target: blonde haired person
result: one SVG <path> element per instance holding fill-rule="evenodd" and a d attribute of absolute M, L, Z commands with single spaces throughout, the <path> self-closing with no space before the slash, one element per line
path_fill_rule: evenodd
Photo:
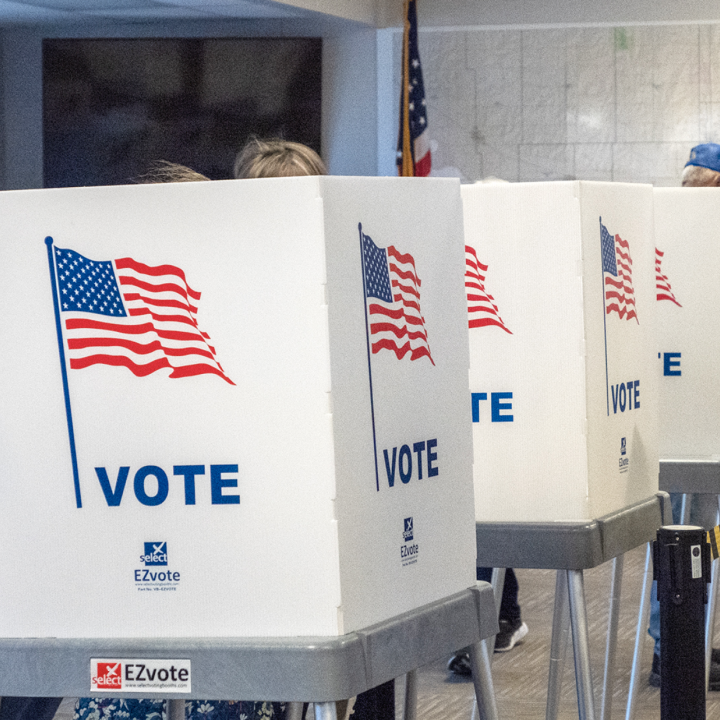
<path fill-rule="evenodd" d="M 279 177 L 328 175 L 327 168 L 318 154 L 308 146 L 299 143 L 276 139 L 263 140 L 253 137 L 245 145 L 236 158 L 234 169 L 235 179 L 251 179 Z M 395 720 L 395 701 L 394 680 L 390 680 L 359 695 L 349 702 L 337 701 L 337 714 L 340 719 L 348 716 L 349 720 Z"/>
<path fill-rule="evenodd" d="M 258 138 L 252 138 L 245 145 L 238 155 L 234 165 L 234 178 L 241 179 L 300 176 L 327 175 L 327 169 L 319 155 L 309 147 L 300 143 L 276 139 L 262 140 Z"/>
<path fill-rule="evenodd" d="M 186 166 L 176 163 L 162 160 L 156 162 L 151 166 L 150 170 L 136 179 L 136 182 L 140 184 L 155 184 L 185 182 L 210 181 L 210 178 Z"/>
<path fill-rule="evenodd" d="M 168 720 L 168 707 L 166 701 L 161 699 L 128 699 L 116 698 L 78 698 L 72 720 Z M 220 701 L 196 699 L 185 701 L 185 720 L 284 720 L 286 713 L 286 704 L 281 702 L 244 701 Z M 209 181 L 209 178 L 186 166 L 166 161 L 155 162 L 149 171 L 136 179 L 136 183 L 145 184 Z M 21 720 L 35 720 L 34 718 L 23 716 Z"/>

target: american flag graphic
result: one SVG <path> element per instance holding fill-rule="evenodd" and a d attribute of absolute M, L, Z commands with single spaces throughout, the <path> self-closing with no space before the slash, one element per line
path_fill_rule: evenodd
<path fill-rule="evenodd" d="M 417 274 L 413 256 L 408 253 L 402 254 L 394 247 L 380 248 L 361 231 L 366 304 L 372 351 L 373 355 L 383 349 L 393 351 L 399 360 L 409 353 L 411 361 L 427 356 L 434 365 L 430 351 L 425 323 L 420 307 L 420 280 Z"/>
<path fill-rule="evenodd" d="M 629 320 L 634 319 L 638 322 L 635 305 L 635 299 L 632 281 L 632 260 L 630 254 L 628 242 L 622 239 L 619 235 L 611 236 L 606 227 L 600 221 L 602 264 L 605 292 L 605 311 L 608 315 L 613 311 L 622 319 Z"/>
<path fill-rule="evenodd" d="M 667 277 L 662 271 L 661 266 L 664 253 L 655 247 L 655 264 L 656 286 L 656 301 L 669 300 L 679 307 L 683 307 L 677 300 L 671 288 L 670 283 Z"/>
<path fill-rule="evenodd" d="M 403 39 L 401 79 L 400 118 L 397 155 L 398 175 L 403 176 L 411 176 L 424 177 L 429 175 L 431 170 L 431 153 L 429 136 L 427 128 L 427 114 L 423 78 L 418 45 L 417 16 L 416 0 L 405 0 L 404 13 L 405 20 Z"/>
<path fill-rule="evenodd" d="M 513 334 L 507 327 L 499 314 L 498 308 L 494 301 L 493 296 L 486 292 L 485 283 L 488 266 L 480 262 L 473 247 L 465 245 L 466 263 L 465 284 L 468 304 L 469 328 L 475 328 L 489 326 L 496 326 L 508 333 Z"/>
<path fill-rule="evenodd" d="M 143 377 L 168 367 L 172 379 L 211 373 L 217 375 L 230 384 L 234 384 L 222 369 L 208 335 L 200 330 L 196 321 L 200 293 L 190 288 L 181 269 L 172 265 L 149 266 L 126 257 L 112 261 L 93 261 L 72 250 L 53 247 L 58 283 L 59 307 L 64 319 L 64 333 L 67 343 L 70 369 L 80 369 L 97 364 L 127 367 L 135 376 Z"/>

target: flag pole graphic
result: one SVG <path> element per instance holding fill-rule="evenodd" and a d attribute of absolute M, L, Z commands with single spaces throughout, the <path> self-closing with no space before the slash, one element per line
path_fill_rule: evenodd
<path fill-rule="evenodd" d="M 606 384 L 607 415 L 609 418 L 609 380 L 608 371 L 607 348 L 606 311 L 606 298 L 604 273 L 602 231 L 602 217 L 599 218 L 601 235 L 601 272 L 602 284 L 603 310 L 604 332 L 605 354 Z"/>
<path fill-rule="evenodd" d="M 48 236 L 45 240 L 47 248 L 50 274 L 52 289 L 57 336 L 63 385 L 65 404 L 73 472 L 74 484 L 77 509 L 82 507 L 76 451 L 67 373 L 62 331 L 56 274 L 53 252 L 53 238 Z"/>
<path fill-rule="evenodd" d="M 371 361 L 371 349 L 369 337 L 369 333 L 367 307 L 367 291 L 365 262 L 362 223 L 358 224 L 359 233 L 361 256 L 363 284 L 363 297 L 366 332 L 370 395 L 371 414 L 373 435 L 373 440 L 376 482 L 376 490 L 379 491 L 379 476 L 377 454 L 377 446 L 375 422 Z"/>

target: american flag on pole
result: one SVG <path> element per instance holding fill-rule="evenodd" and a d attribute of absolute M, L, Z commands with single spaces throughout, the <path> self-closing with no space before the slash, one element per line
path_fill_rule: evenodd
<path fill-rule="evenodd" d="M 171 265 L 149 266 L 126 257 L 112 261 L 93 261 L 73 250 L 53 247 L 58 283 L 58 298 L 71 369 L 81 369 L 96 364 L 127 367 L 135 376 L 143 377 L 166 368 L 170 369 L 170 379 L 212 373 L 233 385 L 217 359 L 208 335 L 199 329 L 197 321 L 198 302 L 201 294 L 189 287 L 182 269 Z"/>
<path fill-rule="evenodd" d="M 418 46 L 417 17 L 417 0 L 405 0 L 404 9 L 404 24 L 401 78 L 400 116 L 397 155 L 398 175 L 403 176 L 411 176 L 424 177 L 430 175 L 431 165 L 431 154 L 429 136 L 427 128 L 427 114 L 423 79 Z"/>
<path fill-rule="evenodd" d="M 361 230 L 366 305 L 372 354 L 376 354 L 384 348 L 393 352 L 399 360 L 409 353 L 411 361 L 427 356 L 434 365 L 430 351 L 425 323 L 420 307 L 420 290 L 421 282 L 417 274 L 413 255 L 400 253 L 393 245 L 381 249 Z"/>
<path fill-rule="evenodd" d="M 485 284 L 488 266 L 480 262 L 473 246 L 465 245 L 466 263 L 465 284 L 468 304 L 469 328 L 475 328 L 489 326 L 498 326 L 506 332 L 512 334 L 503 321 L 493 297 L 486 291 Z"/>
<path fill-rule="evenodd" d="M 602 265 L 604 284 L 605 311 L 608 316 L 613 311 L 622 319 L 629 320 L 634 319 L 638 322 L 636 312 L 634 291 L 632 281 L 632 260 L 630 255 L 629 244 L 618 235 L 611 236 L 606 227 L 600 221 Z"/>
<path fill-rule="evenodd" d="M 664 253 L 655 247 L 655 264 L 656 286 L 656 301 L 666 300 L 671 301 L 679 307 L 683 307 L 677 300 L 671 288 L 670 283 L 666 275 L 662 272 L 661 265 Z"/>

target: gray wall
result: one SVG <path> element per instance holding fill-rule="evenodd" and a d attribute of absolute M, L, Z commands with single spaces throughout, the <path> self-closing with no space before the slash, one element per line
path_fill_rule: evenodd
<path fill-rule="evenodd" d="M 333 174 L 375 175 L 377 171 L 376 39 L 374 30 L 357 23 L 330 19 L 326 21 L 301 21 L 281 20 L 203 23 L 125 24 L 116 23 L 29 28 L 5 28 L 0 35 L 0 76 L 2 80 L 2 110 L 0 114 L 0 189 L 42 188 L 42 84 L 41 69 L 42 38 L 165 37 L 302 36 L 323 36 L 323 119 L 322 138 L 323 156 Z"/>

